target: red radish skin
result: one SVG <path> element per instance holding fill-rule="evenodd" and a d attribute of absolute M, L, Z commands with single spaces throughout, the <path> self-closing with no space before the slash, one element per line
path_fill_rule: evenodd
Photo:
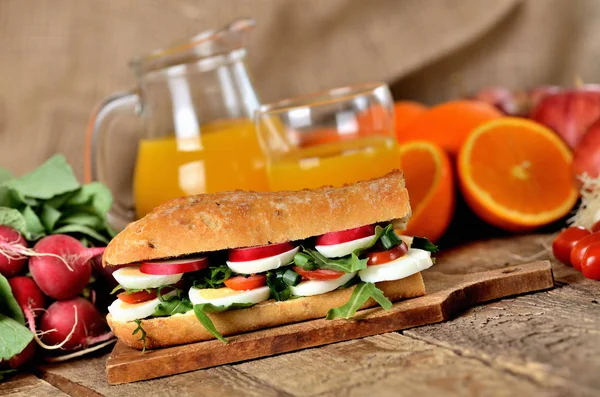
<path fill-rule="evenodd" d="M 314 244 L 321 246 L 322 245 L 334 245 L 372 236 L 375 234 L 375 225 L 367 225 L 359 227 L 335 232 L 327 233 L 317 237 Z"/>
<path fill-rule="evenodd" d="M 38 256 L 32 256 L 29 261 L 29 268 L 33 278 L 45 295 L 58 300 L 70 299 L 78 295 L 88 283 L 91 275 L 91 258 L 103 252 L 104 248 L 95 248 L 87 249 L 76 239 L 70 236 L 58 234 L 44 237 L 33 247 Z"/>
<path fill-rule="evenodd" d="M 45 297 L 40 289 L 31 278 L 24 276 L 19 276 L 8 279 L 8 281 L 14 297 L 24 313 L 28 310 L 32 310 L 35 318 L 35 314 L 46 308 L 46 301 Z"/>
<path fill-rule="evenodd" d="M 600 119 L 590 127 L 576 147 L 573 156 L 573 162 L 572 167 L 575 175 L 583 175 L 584 173 L 593 178 L 600 176 Z"/>
<path fill-rule="evenodd" d="M 22 272 L 26 263 L 27 257 L 21 253 L 22 249 L 28 248 L 27 242 L 19 232 L 9 226 L 0 225 L 0 274 L 6 277 L 11 277 Z"/>
<path fill-rule="evenodd" d="M 265 258 L 281 254 L 293 250 L 297 246 L 290 242 L 286 242 L 284 243 L 273 244 L 262 246 L 253 247 L 230 249 L 228 259 L 232 262 L 242 262 Z"/>
<path fill-rule="evenodd" d="M 555 131 L 560 135 L 570 148 L 575 148 L 589 127 L 600 118 L 600 88 L 597 86 L 589 85 L 577 89 L 564 91 L 543 97 L 530 113 L 530 118 L 547 126 Z"/>
<path fill-rule="evenodd" d="M 40 331 L 42 331 L 42 343 L 56 346 L 60 345 L 62 349 L 69 350 L 74 350 L 80 348 L 85 348 L 90 345 L 112 338 L 112 333 L 104 333 L 106 329 L 106 323 L 102 314 L 97 310 L 95 306 L 85 299 L 79 297 L 67 300 L 57 301 L 50 305 L 43 315 L 40 322 Z"/>

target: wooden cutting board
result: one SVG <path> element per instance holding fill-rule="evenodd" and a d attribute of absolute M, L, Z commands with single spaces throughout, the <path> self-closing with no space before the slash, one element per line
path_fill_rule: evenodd
<path fill-rule="evenodd" d="M 215 366 L 289 352 L 306 348 L 444 321 L 476 304 L 509 296 L 552 288 L 554 281 L 549 261 L 539 261 L 480 273 L 450 275 L 437 272 L 432 269 L 423 273 L 427 292 L 425 296 L 395 303 L 391 310 L 386 311 L 379 308 L 368 309 L 358 312 L 354 320 L 338 320 L 330 321 L 319 319 L 229 337 L 229 344 L 214 340 L 150 351 L 143 353 L 118 342 L 107 361 L 106 368 L 108 384 L 120 384 L 166 376 Z"/>

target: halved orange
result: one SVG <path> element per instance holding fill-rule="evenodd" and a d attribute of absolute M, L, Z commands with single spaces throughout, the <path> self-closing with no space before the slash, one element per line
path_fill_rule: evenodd
<path fill-rule="evenodd" d="M 395 130 L 398 141 L 402 139 L 402 132 L 404 128 L 408 125 L 418 116 L 427 111 L 427 107 L 420 103 L 414 101 L 402 100 L 394 103 L 395 119 Z"/>
<path fill-rule="evenodd" d="M 454 180 L 449 156 L 438 145 L 425 141 L 414 141 L 398 146 L 407 189 L 409 194 L 412 210 L 412 215 L 403 234 L 426 237 L 433 242 L 437 241 L 444 233 L 450 224 L 454 211 Z"/>
<path fill-rule="evenodd" d="M 458 161 L 458 171 L 461 188 L 466 201 L 477 215 L 488 223 L 506 230 L 515 232 L 528 231 L 550 223 L 563 217 L 571 210 L 578 198 L 578 193 L 572 181 L 571 168 L 572 157 L 568 148 L 556 134 L 541 124 L 521 118 L 507 117 L 483 124 L 472 132 L 467 138 L 459 154 Z"/>

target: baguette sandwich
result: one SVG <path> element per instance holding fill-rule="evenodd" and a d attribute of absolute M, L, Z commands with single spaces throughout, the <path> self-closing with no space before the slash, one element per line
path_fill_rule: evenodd
<path fill-rule="evenodd" d="M 398 236 L 394 231 L 403 227 L 411 212 L 402 172 L 394 171 L 382 177 L 337 188 L 325 187 L 311 190 L 261 193 L 236 191 L 179 198 L 163 204 L 143 218 L 130 224 L 110 242 L 103 256 L 103 266 L 120 266 L 113 274 L 118 283 L 118 297 L 109 307 L 108 324 L 116 336 L 127 345 L 139 349 L 164 347 L 217 338 L 226 341 L 224 336 L 322 317 L 330 319 L 352 317 L 358 309 L 379 305 L 389 309 L 393 301 L 425 295 L 425 290 L 420 271 L 432 266 L 431 252 L 436 248 L 425 239 Z"/>

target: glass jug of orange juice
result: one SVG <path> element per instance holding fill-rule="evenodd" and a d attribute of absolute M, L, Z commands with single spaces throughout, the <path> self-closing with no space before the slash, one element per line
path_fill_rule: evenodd
<path fill-rule="evenodd" d="M 129 92 L 110 97 L 95 111 L 89 123 L 86 156 L 86 179 L 102 181 L 111 189 L 115 198 L 111 215 L 112 223 L 122 224 L 145 215 L 162 202 L 180 196 L 237 189 L 248 190 L 267 190 L 265 163 L 251 118 L 260 103 L 245 64 L 247 36 L 254 26 L 253 19 L 241 19 L 220 30 L 203 32 L 185 43 L 154 52 L 130 62 L 138 81 L 137 87 Z"/>

